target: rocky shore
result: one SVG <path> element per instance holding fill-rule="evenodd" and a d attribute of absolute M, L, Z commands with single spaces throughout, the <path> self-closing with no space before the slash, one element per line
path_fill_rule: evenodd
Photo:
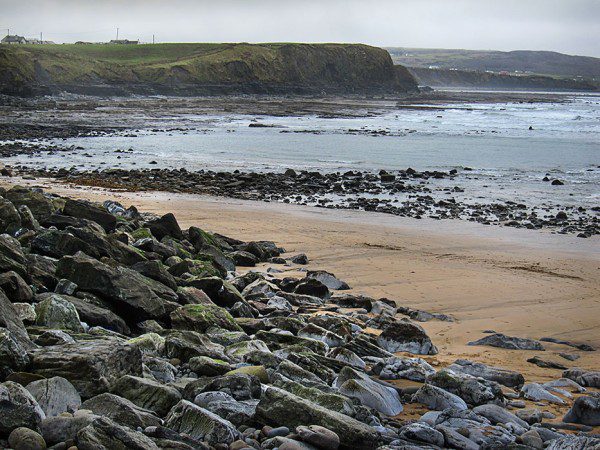
<path fill-rule="evenodd" d="M 377 299 L 347 291 L 351 287 L 329 272 L 302 270 L 310 258 L 302 254 L 289 255 L 273 241 L 245 242 L 196 227 L 182 230 L 174 215 L 153 216 L 112 201 L 98 204 L 51 195 L 36 189 L 15 186 L 0 192 L 0 352 L 0 448 L 29 449 L 318 449 L 599 449 L 600 372 L 576 368 L 577 353 L 596 350 L 586 344 L 552 340 L 568 349 L 560 368 L 541 356 L 545 342 L 489 332 L 469 345 L 532 352 L 532 364 L 559 370 L 554 381 L 539 383 L 513 371 L 462 359 L 442 368 L 437 359 L 436 335 L 429 336 L 417 322 L 432 320 L 451 321 L 452 317 L 413 309 L 386 298 Z M 284 267 L 293 267 L 305 275 L 298 279 L 284 276 Z M 287 173 L 288 178 L 305 176 Z"/>
<path fill-rule="evenodd" d="M 575 234 L 583 239 L 600 233 L 599 208 L 565 207 L 558 205 L 529 205 L 512 201 L 496 202 L 462 202 L 453 196 L 463 192 L 458 170 L 444 171 L 417 171 L 411 168 L 405 170 L 372 172 L 350 171 L 343 173 L 323 173 L 311 171 L 293 171 L 260 173 L 238 171 L 218 172 L 206 170 L 192 172 L 185 169 L 114 169 L 83 171 L 76 168 L 66 169 L 36 169 L 24 166 L 15 166 L 16 171 L 27 176 L 51 178 L 76 184 L 122 189 L 130 191 L 158 191 L 212 195 L 250 200 L 272 201 L 331 208 L 372 211 L 413 218 L 460 219 L 484 224 L 533 229 L 548 229 L 563 234 Z M 455 186 L 440 188 L 430 182 L 442 179 L 456 182 Z M 562 185 L 561 180 L 547 178 L 547 184 Z M 461 174 L 468 174 L 471 168 L 464 168 Z"/>

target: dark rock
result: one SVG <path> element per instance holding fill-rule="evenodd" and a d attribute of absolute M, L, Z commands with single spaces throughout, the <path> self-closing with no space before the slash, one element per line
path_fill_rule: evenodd
<path fill-rule="evenodd" d="M 531 363 L 543 368 L 549 368 L 562 370 L 566 370 L 568 368 L 567 367 L 559 363 L 542 359 L 537 356 L 527 359 L 527 362 Z"/>
<path fill-rule="evenodd" d="M 8 443 L 11 448 L 15 450 L 43 450 L 47 448 L 46 443 L 42 436 L 37 432 L 25 427 L 21 427 L 13 430 L 8 437 Z"/>
<path fill-rule="evenodd" d="M 600 397 L 596 396 L 595 397 L 589 396 L 583 396 L 576 399 L 573 405 L 564 417 L 563 421 L 569 423 L 575 423 L 592 426 L 596 426 L 600 425 Z"/>
<path fill-rule="evenodd" d="M 480 377 L 488 380 L 497 382 L 508 387 L 521 387 L 524 383 L 524 377 L 520 373 L 500 368 L 485 365 L 485 364 L 473 362 L 467 360 L 459 359 L 447 368 L 456 372 L 465 373 L 476 377 Z"/>
<path fill-rule="evenodd" d="M 218 327 L 226 330 L 235 331 L 243 331 L 231 316 L 225 309 L 215 305 L 202 305 L 197 304 L 193 305 L 185 305 L 177 309 L 171 313 L 171 321 L 173 328 L 177 329 L 193 331 L 203 333 L 212 327 Z"/>
<path fill-rule="evenodd" d="M 309 271 L 306 276 L 306 278 L 311 278 L 315 279 L 319 281 L 332 290 L 347 290 L 351 287 L 346 283 L 342 281 L 337 278 L 332 274 L 323 270 L 317 271 Z"/>
<path fill-rule="evenodd" d="M 544 347 L 537 341 L 530 339 L 507 336 L 500 333 L 496 333 L 484 337 L 476 341 L 470 342 L 467 344 L 472 346 L 479 345 L 487 345 L 495 347 L 518 350 L 534 350 L 543 351 Z"/>
<path fill-rule="evenodd" d="M 170 213 L 168 213 L 157 219 L 147 222 L 146 225 L 150 230 L 153 235 L 160 241 L 166 236 L 172 237 L 178 240 L 183 239 L 183 234 L 176 219 L 174 215 Z"/>
<path fill-rule="evenodd" d="M 581 369 L 577 368 L 573 368 L 563 372 L 563 377 L 570 379 L 574 381 L 583 386 L 590 387 L 600 388 L 600 371 L 588 371 Z"/>
<path fill-rule="evenodd" d="M 160 417 L 166 416 L 170 409 L 181 400 L 181 395 L 178 390 L 173 387 L 167 386 L 152 380 L 129 375 L 125 375 L 114 382 L 110 389 L 112 393 L 129 400 L 139 407 L 154 412 Z"/>
<path fill-rule="evenodd" d="M 52 378 L 34 381 L 26 386 L 26 388 L 36 400 L 44 412 L 47 417 L 53 417 L 65 412 L 72 413 L 79 409 L 81 402 L 81 398 L 74 386 L 67 380 L 61 377 L 52 377 Z"/>
<path fill-rule="evenodd" d="M 82 409 L 89 410 L 98 415 L 107 417 L 120 424 L 125 425 L 133 429 L 162 425 L 162 421 L 151 411 L 139 407 L 132 402 L 126 399 L 110 393 L 104 393 L 87 400 L 81 405 Z"/>
<path fill-rule="evenodd" d="M 382 332 L 377 338 L 377 343 L 383 348 L 392 353 L 404 351 L 416 354 L 432 355 L 437 353 L 437 349 L 433 344 L 423 328 L 417 324 L 404 320 L 397 320 L 384 327 Z"/>
<path fill-rule="evenodd" d="M 149 438 L 142 433 L 120 425 L 105 416 L 94 420 L 87 426 L 81 429 L 77 434 L 77 448 L 80 450 L 113 450 L 117 449 L 140 450 L 159 450 L 159 447 Z"/>
<path fill-rule="evenodd" d="M 295 264 L 304 265 L 308 264 L 309 261 L 307 256 L 303 253 L 302 253 L 290 258 L 290 261 Z"/>
<path fill-rule="evenodd" d="M 25 388 L 18 384 L 10 381 L 0 383 L 0 436 L 5 436 L 15 429 L 21 427 L 25 427 L 34 430 L 38 430 L 41 422 L 46 416 L 34 398 Z"/>
<path fill-rule="evenodd" d="M 0 274 L 0 289 L 2 289 L 11 302 L 16 303 L 18 302 L 29 303 L 33 300 L 33 292 L 29 286 L 20 275 L 13 271 L 11 271 Z"/>

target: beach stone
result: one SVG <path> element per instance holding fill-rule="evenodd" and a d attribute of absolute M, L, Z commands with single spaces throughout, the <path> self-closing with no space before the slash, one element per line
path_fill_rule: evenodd
<path fill-rule="evenodd" d="M 183 233 L 175 217 L 171 212 L 156 219 L 147 222 L 146 226 L 151 232 L 153 236 L 160 241 L 165 237 L 168 236 L 178 240 L 183 239 Z"/>
<path fill-rule="evenodd" d="M 167 270 L 163 263 L 159 261 L 141 261 L 131 266 L 131 268 L 146 277 L 159 282 L 163 284 L 174 291 L 178 291 L 178 286 L 175 279 Z"/>
<path fill-rule="evenodd" d="M 564 417 L 563 421 L 569 423 L 577 423 L 585 425 L 594 426 L 600 425 L 600 397 L 583 396 L 576 399 L 571 408 Z"/>
<path fill-rule="evenodd" d="M 437 353 L 437 348 L 432 344 L 431 340 L 422 327 L 407 320 L 398 320 L 386 326 L 385 326 L 382 332 L 377 338 L 377 343 L 386 350 L 393 353 L 403 351 L 409 352 L 415 354 L 433 355 Z"/>
<path fill-rule="evenodd" d="M 324 450 L 338 450 L 340 443 L 340 437 L 334 432 L 321 426 L 315 425 L 311 425 L 309 426 L 300 426 L 296 428 L 296 432 L 301 440 L 318 448 Z"/>
<path fill-rule="evenodd" d="M 361 404 L 372 408 L 388 416 L 394 416 L 402 412 L 403 408 L 399 395 L 395 389 L 387 387 L 369 379 L 351 379 L 344 382 L 339 388 L 339 393 L 358 400 Z"/>
<path fill-rule="evenodd" d="M 225 361 L 217 360 L 204 356 L 198 356 L 190 359 L 188 363 L 191 370 L 199 376 L 207 376 L 209 377 L 223 375 L 231 370 L 231 365 Z"/>
<path fill-rule="evenodd" d="M 192 304 L 182 306 L 171 313 L 171 320 L 173 328 L 204 333 L 210 328 L 215 326 L 226 330 L 235 331 L 242 331 L 241 327 L 237 324 L 232 316 L 225 309 L 215 305 L 207 305 Z"/>
<path fill-rule="evenodd" d="M 204 441 L 211 445 L 220 444 L 230 444 L 240 438 L 240 434 L 232 423 L 223 419 L 217 415 L 186 400 L 182 400 L 171 409 L 165 420 L 165 426 L 174 430 L 180 433 L 185 433 L 196 439 Z"/>
<path fill-rule="evenodd" d="M 345 339 L 317 325 L 313 324 L 309 324 L 299 330 L 297 334 L 298 336 L 317 340 L 324 342 L 328 347 L 332 348 L 341 346 L 345 343 Z"/>
<path fill-rule="evenodd" d="M 97 415 L 107 417 L 122 425 L 125 425 L 133 429 L 137 429 L 138 427 L 145 428 L 149 426 L 157 426 L 162 425 L 162 421 L 152 411 L 145 409 L 139 407 L 132 402 L 126 399 L 116 395 L 108 393 L 104 393 L 84 401 L 80 408 L 88 410 Z"/>
<path fill-rule="evenodd" d="M 8 437 L 8 445 L 14 450 L 42 450 L 46 449 L 46 443 L 42 436 L 35 431 L 25 427 L 20 427 L 13 430 Z"/>
<path fill-rule="evenodd" d="M 255 398 L 260 398 L 261 392 L 261 384 L 258 378 L 247 374 L 238 373 L 234 374 L 208 378 L 200 378 L 190 383 L 185 387 L 184 394 L 184 398 L 189 399 L 194 399 L 198 394 L 206 392 L 217 391 L 226 393 L 230 395 L 238 401 L 245 400 L 249 400 Z"/>
<path fill-rule="evenodd" d="M 58 277 L 66 278 L 78 285 L 80 289 L 93 293 L 108 300 L 118 308 L 120 314 L 126 321 L 137 322 L 144 320 L 164 317 L 167 312 L 164 301 L 154 291 L 149 279 L 130 269 L 122 267 L 111 267 L 81 253 L 78 253 L 74 256 L 66 256 L 60 259 L 56 273 Z M 165 286 L 161 285 L 166 291 L 171 293 L 173 298 L 177 300 L 177 295 Z"/>
<path fill-rule="evenodd" d="M 254 267 L 260 261 L 257 257 L 251 253 L 239 250 L 231 252 L 226 255 L 231 259 L 232 259 L 236 266 L 245 267 Z"/>
<path fill-rule="evenodd" d="M 17 313 L 18 317 L 25 323 L 29 323 L 30 324 L 34 323 L 37 317 L 34 306 L 28 303 L 13 303 L 13 307 Z"/>
<path fill-rule="evenodd" d="M 66 442 L 70 440 L 74 441 L 77 437 L 78 431 L 87 426 L 99 416 L 91 414 L 79 414 L 75 416 L 69 415 L 62 415 L 54 417 L 50 417 L 43 420 L 40 426 L 42 435 L 48 446 Z"/>
<path fill-rule="evenodd" d="M 115 381 L 111 388 L 112 393 L 129 400 L 139 407 L 154 412 L 160 417 L 166 416 L 170 409 L 182 399 L 181 395 L 177 389 L 146 378 L 141 378 L 136 376 L 126 375 Z"/>
<path fill-rule="evenodd" d="M 7 233 L 13 236 L 21 227 L 21 217 L 16 207 L 8 200 L 0 196 L 0 233 Z"/>
<path fill-rule="evenodd" d="M 303 265 L 307 265 L 309 261 L 309 260 L 305 253 L 301 253 L 291 258 L 290 259 L 291 262 L 295 264 Z"/>
<path fill-rule="evenodd" d="M 194 404 L 210 411 L 239 427 L 252 421 L 258 400 L 244 401 L 237 401 L 230 395 L 224 392 L 212 391 L 199 394 L 194 398 Z"/>
<path fill-rule="evenodd" d="M 332 290 L 347 290 L 351 288 L 347 283 L 340 280 L 333 274 L 329 272 L 322 270 L 315 271 L 308 271 L 305 278 L 312 278 L 318 280 L 328 288 Z"/>
<path fill-rule="evenodd" d="M 550 441 L 545 450 L 600 450 L 600 438 L 592 437 L 570 435 L 563 437 Z"/>
<path fill-rule="evenodd" d="M 73 304 L 58 294 L 51 294 L 43 299 L 41 302 L 36 304 L 36 324 L 40 326 L 76 332 L 80 333 L 84 331 L 77 311 Z"/>
<path fill-rule="evenodd" d="M 44 412 L 47 417 L 56 416 L 64 412 L 73 412 L 79 409 L 81 405 L 81 397 L 73 385 L 67 380 L 61 377 L 54 377 L 32 382 L 25 387 L 36 400 Z"/>
<path fill-rule="evenodd" d="M 507 336 L 500 333 L 495 333 L 484 337 L 476 341 L 469 342 L 467 345 L 475 346 L 478 345 L 487 345 L 501 348 L 517 350 L 532 350 L 543 351 L 544 348 L 540 342 L 530 339 Z"/>
<path fill-rule="evenodd" d="M 278 388 L 269 386 L 262 395 L 256 411 L 255 420 L 275 426 L 285 426 L 291 429 L 304 425 L 308 423 L 321 426 L 336 433 L 339 437 L 341 446 L 351 448 L 376 449 L 381 442 L 379 433 L 373 428 L 350 417 L 328 409 Z"/>
<path fill-rule="evenodd" d="M 540 450 L 544 448 L 544 443 L 540 436 L 535 430 L 530 430 L 520 435 L 519 439 L 521 443 L 531 448 Z"/>
<path fill-rule="evenodd" d="M 60 346 L 44 347 L 30 351 L 32 371 L 48 378 L 55 376 L 62 377 L 70 381 L 84 399 L 108 391 L 111 384 L 124 374 L 141 375 L 142 371 L 142 356 L 140 351 L 136 348 L 113 339 L 107 339 L 98 341 L 83 341 Z"/>
<path fill-rule="evenodd" d="M 23 279 L 19 274 L 13 271 L 10 271 L 0 274 L 0 288 L 6 295 L 12 303 L 31 303 L 33 299 L 33 292 L 31 288 Z"/>
<path fill-rule="evenodd" d="M 521 394 L 524 398 L 535 401 L 547 401 L 551 403 L 560 404 L 565 404 L 564 400 L 548 391 L 541 385 L 537 383 L 526 383 L 521 389 Z"/>
<path fill-rule="evenodd" d="M 434 428 L 438 431 L 442 433 L 447 447 L 456 449 L 465 450 L 479 450 L 480 446 L 471 440 L 454 429 L 447 426 L 438 425 Z"/>
<path fill-rule="evenodd" d="M 31 189 L 19 186 L 14 186 L 6 192 L 5 198 L 9 200 L 14 206 L 18 207 L 24 205 L 28 207 L 36 219 L 41 222 L 52 214 L 56 209 L 51 199 L 40 190 Z"/>
<path fill-rule="evenodd" d="M 586 388 L 583 387 L 574 381 L 570 379 L 566 378 L 560 378 L 560 379 L 547 382 L 542 385 L 545 388 L 569 388 L 573 391 L 580 393 L 586 392 Z"/>
<path fill-rule="evenodd" d="M 94 420 L 88 425 L 77 432 L 77 450 L 113 450 L 117 449 L 144 450 L 159 450 L 159 447 L 148 437 L 142 433 L 120 425 L 106 417 L 101 417 Z"/>
<path fill-rule="evenodd" d="M 582 386 L 600 388 L 600 371 L 588 371 L 581 369 L 577 368 L 573 368 L 563 372 L 563 377 L 570 379 L 576 382 Z"/>
<path fill-rule="evenodd" d="M 14 372 L 18 372 L 24 370 L 28 365 L 30 361 L 26 348 L 24 347 L 16 340 L 14 335 L 7 328 L 0 328 L 0 379 L 4 379 Z"/>
<path fill-rule="evenodd" d="M 467 410 L 468 408 L 464 400 L 456 395 L 435 386 L 429 384 L 425 384 L 413 395 L 411 401 L 415 403 L 422 403 L 434 410 L 441 411 L 450 408 L 458 410 Z"/>
<path fill-rule="evenodd" d="M 493 381 L 508 387 L 519 387 L 523 385 L 525 381 L 523 375 L 517 372 L 505 369 L 485 365 L 485 364 L 473 362 L 463 359 L 459 359 L 447 368 L 455 372 L 463 373 Z"/>
<path fill-rule="evenodd" d="M 540 410 L 536 409 L 523 409 L 515 412 L 515 415 L 530 425 L 536 424 L 537 423 L 541 423 L 543 418 L 543 414 Z"/>
<path fill-rule="evenodd" d="M 191 358 L 198 356 L 207 356 L 218 360 L 229 361 L 229 359 L 224 353 L 224 346 L 211 342 L 205 335 L 191 331 L 183 330 L 169 330 L 165 337 L 165 356 L 169 358 L 176 358 L 186 363 Z"/>
<path fill-rule="evenodd" d="M 412 358 L 394 357 L 386 360 L 382 369 L 379 375 L 380 379 L 385 380 L 406 379 L 419 382 L 424 382 L 428 377 L 433 376 L 436 372 L 432 366 L 424 360 L 420 358 Z"/>
<path fill-rule="evenodd" d="M 406 425 L 401 428 L 398 433 L 401 438 L 411 441 L 415 441 L 440 447 L 444 447 L 445 440 L 444 435 L 439 431 L 423 423 L 416 422 L 411 424 Z"/>
<path fill-rule="evenodd" d="M 69 344 L 75 343 L 75 341 L 70 335 L 65 332 L 61 330 L 48 330 L 39 335 L 35 340 L 35 344 L 42 346 L 49 346 Z"/>
<path fill-rule="evenodd" d="M 493 404 L 485 404 L 473 408 L 473 412 L 488 419 L 493 424 L 514 423 L 524 428 L 528 428 L 529 427 L 528 423 L 509 411 L 500 406 Z"/>
<path fill-rule="evenodd" d="M 498 383 L 480 378 L 476 378 L 468 374 L 456 373 L 448 369 L 443 369 L 428 378 L 428 382 L 433 385 L 441 388 L 462 398 L 467 404 L 474 405 L 480 405 L 494 402 L 498 403 L 502 403 L 504 398 L 502 391 Z"/>
<path fill-rule="evenodd" d="M 304 278 L 299 281 L 294 288 L 293 293 L 298 294 L 309 296 L 317 297 L 321 299 L 328 299 L 331 295 L 329 288 L 327 286 L 316 279 L 312 278 Z"/>
<path fill-rule="evenodd" d="M 273 308 L 280 311 L 292 311 L 293 307 L 291 303 L 284 298 L 276 295 L 268 300 L 267 305 L 267 307 Z"/>
<path fill-rule="evenodd" d="M 22 347 L 27 349 L 32 347 L 33 345 L 17 312 L 2 290 L 0 290 L 0 327 L 1 327 L 9 331 L 11 338 L 15 341 Z"/>
<path fill-rule="evenodd" d="M 65 215 L 78 218 L 90 220 L 100 225 L 105 231 L 109 232 L 115 229 L 117 222 L 116 217 L 103 208 L 86 201 L 67 198 L 62 213 Z"/>
<path fill-rule="evenodd" d="M 38 430 L 41 422 L 46 417 L 44 412 L 35 399 L 26 389 L 19 384 L 9 381 L 0 384 L 0 435 L 7 435 L 17 428 L 22 427 L 28 428 L 34 430 Z"/>
<path fill-rule="evenodd" d="M 327 356 L 332 357 L 337 360 L 359 369 L 364 370 L 366 366 L 366 362 L 355 353 L 352 351 L 342 347 L 337 347 L 332 350 L 332 352 Z"/>

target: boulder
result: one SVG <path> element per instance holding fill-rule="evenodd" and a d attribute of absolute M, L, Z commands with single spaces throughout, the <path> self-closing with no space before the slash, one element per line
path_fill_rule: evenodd
<path fill-rule="evenodd" d="M 547 390 L 541 385 L 537 383 L 527 383 L 521 388 L 520 392 L 523 397 L 530 400 L 535 401 L 547 401 L 551 403 L 560 404 L 565 404 L 565 401 L 559 397 L 551 393 Z"/>
<path fill-rule="evenodd" d="M 14 238 L 6 234 L 2 234 L 0 237 L 0 273 L 12 271 L 17 273 L 27 281 L 29 278 L 27 266 L 28 262 L 20 243 Z"/>
<path fill-rule="evenodd" d="M 406 379 L 419 382 L 425 382 L 426 378 L 435 374 L 435 370 L 431 365 L 421 358 L 412 358 L 394 357 L 386 360 L 380 373 L 379 372 L 379 377 L 384 380 Z"/>
<path fill-rule="evenodd" d="M 468 409 L 467 404 L 458 396 L 435 386 L 428 384 L 424 384 L 412 397 L 412 403 L 421 403 L 434 410 L 441 411 L 448 408 L 452 408 L 460 411 Z"/>
<path fill-rule="evenodd" d="M 33 396 L 23 387 L 19 384 L 9 381 L 0 384 L 0 436 L 6 436 L 15 429 L 21 427 L 25 427 L 34 430 L 38 430 L 41 422 L 45 417 L 43 410 L 38 404 Z"/>
<path fill-rule="evenodd" d="M 131 268 L 146 277 L 154 280 L 163 284 L 174 291 L 178 291 L 178 286 L 175 279 L 167 270 L 163 263 L 159 261 L 141 261 L 131 266 Z"/>
<path fill-rule="evenodd" d="M 81 397 L 73 385 L 67 380 L 61 377 L 54 377 L 46 379 L 30 382 L 26 388 L 36 400 L 44 412 L 47 417 L 53 417 L 65 412 L 72 413 L 79 409 L 81 402 Z"/>
<path fill-rule="evenodd" d="M 209 377 L 223 375 L 231 370 L 230 364 L 224 361 L 218 360 L 204 356 L 199 356 L 190 359 L 188 363 L 191 370 L 199 376 L 207 376 Z"/>
<path fill-rule="evenodd" d="M 95 258 L 100 258 L 101 254 L 98 249 L 89 242 L 79 238 L 68 231 L 56 230 L 49 230 L 37 234 L 35 238 L 31 241 L 31 250 L 35 253 L 54 258 L 60 258 L 67 255 L 74 255 L 80 251 Z"/>
<path fill-rule="evenodd" d="M 142 375 L 142 356 L 140 350 L 134 347 L 113 339 L 105 339 L 94 341 L 83 341 L 57 346 L 34 349 L 30 351 L 32 371 L 48 378 L 58 376 L 65 378 L 71 382 L 84 399 L 108 391 L 111 384 L 123 375 Z"/>
<path fill-rule="evenodd" d="M 19 186 L 15 186 L 8 190 L 5 197 L 17 207 L 24 205 L 28 207 L 36 219 L 41 222 L 52 214 L 56 209 L 51 199 L 44 194 L 41 190 L 30 189 Z"/>
<path fill-rule="evenodd" d="M 296 433 L 302 441 L 323 450 L 337 450 L 340 444 L 340 437 L 334 432 L 328 429 L 318 425 L 312 425 L 308 426 L 300 426 L 296 428 Z"/>
<path fill-rule="evenodd" d="M 188 384 L 184 390 L 184 398 L 192 400 L 199 394 L 207 392 L 216 391 L 222 392 L 230 395 L 236 400 L 240 401 L 260 398 L 261 394 L 261 382 L 256 376 L 240 373 L 209 378 L 200 378 Z"/>
<path fill-rule="evenodd" d="M 318 280 L 314 278 L 304 278 L 297 283 L 293 291 L 296 295 L 297 294 L 312 296 L 317 297 L 321 299 L 328 299 L 331 295 L 328 287 L 324 284 Z"/>
<path fill-rule="evenodd" d="M 237 324 L 232 316 L 225 309 L 215 305 L 188 304 L 180 307 L 171 313 L 171 321 L 173 328 L 177 329 L 193 331 L 203 333 L 212 327 L 218 327 L 226 330 L 235 331 L 242 331 L 241 327 Z"/>
<path fill-rule="evenodd" d="M 165 336 L 165 353 L 168 358 L 177 358 L 186 363 L 191 358 L 199 356 L 205 356 L 216 359 L 228 361 L 229 359 L 224 353 L 224 347 L 218 344 L 211 342 L 205 335 L 191 331 L 181 330 L 170 330 Z"/>
<path fill-rule="evenodd" d="M 168 213 L 159 218 L 150 221 L 146 223 L 146 227 L 149 228 L 153 236 L 160 241 L 165 237 L 171 237 L 179 240 L 183 239 L 183 233 L 175 217 L 172 213 Z"/>
<path fill-rule="evenodd" d="M 142 378 L 135 376 L 125 375 L 114 382 L 111 388 L 112 393 L 129 400 L 139 407 L 154 412 L 160 417 L 166 416 L 170 409 L 181 400 L 181 395 L 177 389 L 146 378 Z"/>
<path fill-rule="evenodd" d="M 0 327 L 2 327 L 9 331 L 12 339 L 16 341 L 20 346 L 27 349 L 33 347 L 22 321 L 14 307 L 6 296 L 2 290 L 0 290 Z"/>
<path fill-rule="evenodd" d="M 476 406 L 491 403 L 503 403 L 504 397 L 500 385 L 496 382 L 474 377 L 468 374 L 456 373 L 448 369 L 442 369 L 428 379 L 429 383 L 456 395 L 463 399 L 467 404 Z"/>
<path fill-rule="evenodd" d="M 186 400 L 182 400 L 172 408 L 165 420 L 165 426 L 180 433 L 185 433 L 198 440 L 204 441 L 211 445 L 222 444 L 230 444 L 241 437 L 240 434 L 232 423 L 223 419 L 217 415 Z"/>
<path fill-rule="evenodd" d="M 412 442 L 418 442 L 424 444 L 430 444 L 437 447 L 444 447 L 445 439 L 443 434 L 439 431 L 426 424 L 417 422 L 403 426 L 398 433 L 400 437 Z"/>
<path fill-rule="evenodd" d="M 473 412 L 488 419 L 493 425 L 513 423 L 525 428 L 529 428 L 529 424 L 508 410 L 500 406 L 493 404 L 479 405 L 473 409 Z"/>
<path fill-rule="evenodd" d="M 351 379 L 344 382 L 339 389 L 339 393 L 351 398 L 357 399 L 360 404 L 374 409 L 385 415 L 392 416 L 398 415 L 403 409 L 398 392 L 394 388 L 387 387 L 369 379 Z"/>
<path fill-rule="evenodd" d="M 46 443 L 42 436 L 35 431 L 25 427 L 20 427 L 13 430 L 8 437 L 8 445 L 14 450 L 43 450 L 47 448 Z"/>
<path fill-rule="evenodd" d="M 159 447 L 148 437 L 142 433 L 120 425 L 105 416 L 94 420 L 87 426 L 81 429 L 77 434 L 77 446 L 78 450 L 114 450 L 118 449 L 137 450 L 159 450 Z"/>
<path fill-rule="evenodd" d="M 28 303 L 12 303 L 13 307 L 17 313 L 19 318 L 25 323 L 29 324 L 33 324 L 37 317 L 36 312 L 34 306 Z"/>
<path fill-rule="evenodd" d="M 21 227 L 21 217 L 16 207 L 8 200 L 4 198 L 0 197 L 0 233 L 7 233 L 13 236 Z"/>
<path fill-rule="evenodd" d="M 563 437 L 550 441 L 545 450 L 600 450 L 600 438 L 589 436 L 580 436 L 570 435 Z"/>
<path fill-rule="evenodd" d="M 313 324 L 309 324 L 297 332 L 297 336 L 318 340 L 323 342 L 330 348 L 342 346 L 346 342 L 343 338 L 317 325 Z"/>
<path fill-rule="evenodd" d="M 12 373 L 22 371 L 28 366 L 30 361 L 27 350 L 13 335 L 7 328 L 0 328 L 0 381 L 5 379 Z"/>
<path fill-rule="evenodd" d="M 50 294 L 43 299 L 40 303 L 36 304 L 36 325 L 51 328 L 71 331 L 74 332 L 83 332 L 84 330 L 77 311 L 73 304 L 58 294 Z"/>
<path fill-rule="evenodd" d="M 467 345 L 475 346 L 476 345 L 486 345 L 501 348 L 517 350 L 530 350 L 543 351 L 544 348 L 540 342 L 531 339 L 507 336 L 500 333 L 495 333 L 484 337 L 476 341 L 469 342 Z"/>
<path fill-rule="evenodd" d="M 467 360 L 459 359 L 447 368 L 455 372 L 464 373 L 477 377 L 483 378 L 487 380 L 498 382 L 498 383 L 508 387 L 521 387 L 524 383 L 524 379 L 523 375 L 517 372 L 505 369 L 485 365 L 485 364 L 473 362 Z"/>
<path fill-rule="evenodd" d="M 105 208 L 98 206 L 86 201 L 79 200 L 75 200 L 67 198 L 62 211 L 64 215 L 92 221 L 100 225 L 105 231 L 109 232 L 115 229 L 117 222 L 116 217 L 108 212 Z"/>
<path fill-rule="evenodd" d="M 74 416 L 70 415 L 63 415 L 44 419 L 40 425 L 41 433 L 43 437 L 48 445 L 55 445 L 70 440 L 74 441 L 77 437 L 77 433 L 83 428 L 91 424 L 98 416 L 91 414 L 79 414 L 79 413 Z"/>
<path fill-rule="evenodd" d="M 76 342 L 70 335 L 65 332 L 61 330 L 47 330 L 40 334 L 35 340 L 35 344 L 45 347 L 50 346 L 69 344 L 72 344 Z"/>
<path fill-rule="evenodd" d="M 600 371 L 589 371 L 577 368 L 573 368 L 563 372 L 563 377 L 570 379 L 576 382 L 582 386 L 600 388 Z"/>
<path fill-rule="evenodd" d="M 130 269 L 122 267 L 111 267 L 82 253 L 78 253 L 74 256 L 63 257 L 59 262 L 56 273 L 59 277 L 68 279 L 78 285 L 80 289 L 100 296 L 111 302 L 118 309 L 122 317 L 132 322 L 165 317 L 167 313 L 164 299 L 159 297 L 153 289 L 149 279 Z M 164 286 L 165 290 L 171 291 L 173 298 L 177 299 L 176 293 Z"/>
<path fill-rule="evenodd" d="M 260 422 L 275 426 L 285 426 L 291 429 L 308 424 L 318 425 L 332 431 L 340 437 L 340 448 L 345 449 L 376 449 L 381 443 L 381 437 L 375 429 L 348 416 L 325 408 L 281 389 L 274 387 L 268 387 L 263 394 L 257 408 L 255 419 Z"/>
<path fill-rule="evenodd" d="M 386 350 L 392 353 L 403 351 L 415 354 L 433 355 L 437 353 L 437 349 L 433 344 L 423 328 L 421 326 L 406 320 L 398 320 L 385 326 L 382 332 L 377 338 L 377 343 Z"/>
<path fill-rule="evenodd" d="M 254 267 L 260 260 L 254 255 L 248 252 L 242 251 L 235 251 L 227 254 L 227 257 L 233 261 L 236 266 L 245 267 Z"/>
<path fill-rule="evenodd" d="M 122 425 L 125 425 L 133 429 L 137 429 L 138 427 L 145 428 L 149 426 L 157 426 L 162 425 L 162 420 L 151 411 L 139 407 L 129 400 L 113 394 L 108 393 L 104 393 L 86 400 L 81 406 L 84 409 L 92 411 L 96 415 L 107 417 Z"/>
<path fill-rule="evenodd" d="M 224 392 L 213 392 L 202 393 L 196 396 L 193 403 L 214 413 L 238 427 L 252 422 L 258 400 L 242 401 L 238 401 Z"/>
<path fill-rule="evenodd" d="M 315 271 L 308 271 L 306 277 L 318 280 L 328 288 L 332 290 L 347 290 L 351 287 L 346 283 L 342 281 L 337 278 L 333 274 L 323 270 L 319 270 Z"/>
<path fill-rule="evenodd" d="M 592 426 L 596 426 L 600 425 L 600 397 L 596 396 L 595 397 L 589 396 L 583 396 L 576 399 L 571 408 L 564 417 L 563 421 L 569 423 L 575 423 Z"/>
<path fill-rule="evenodd" d="M 16 303 L 20 302 L 29 303 L 33 300 L 33 292 L 29 285 L 26 283 L 20 275 L 13 271 L 11 271 L 0 274 L 0 289 L 4 292 L 11 302 Z"/>

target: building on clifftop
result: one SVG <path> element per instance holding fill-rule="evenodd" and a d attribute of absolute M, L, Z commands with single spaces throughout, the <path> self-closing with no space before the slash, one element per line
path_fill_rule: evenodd
<path fill-rule="evenodd" d="M 25 37 L 16 35 L 6 35 L 0 42 L 3 44 L 24 44 L 28 43 L 27 39 Z"/>

